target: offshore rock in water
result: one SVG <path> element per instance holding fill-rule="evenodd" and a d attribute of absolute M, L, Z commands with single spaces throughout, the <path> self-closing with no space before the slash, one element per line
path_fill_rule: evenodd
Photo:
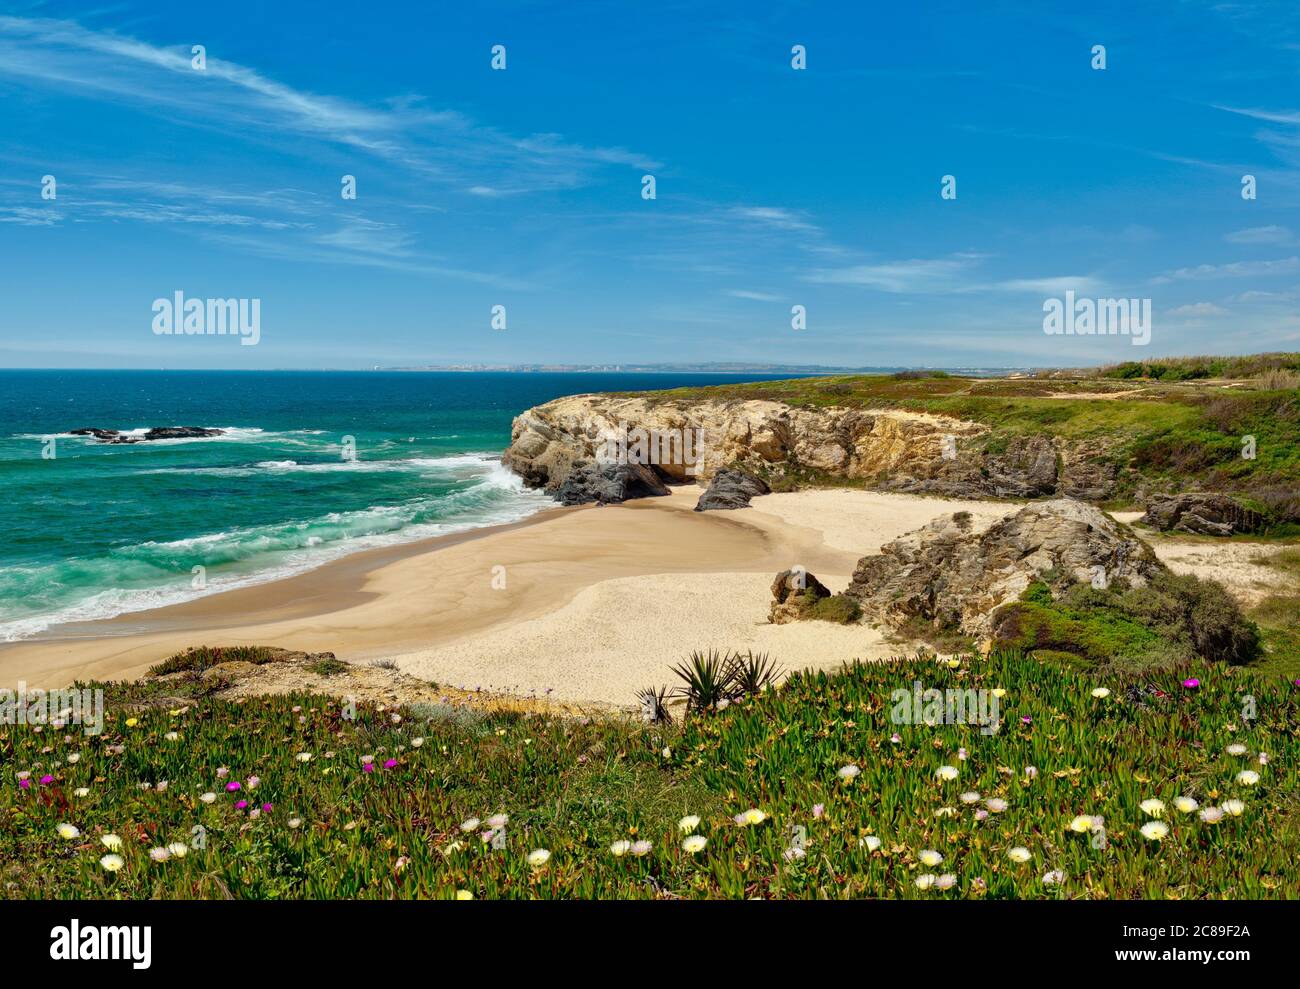
<path fill-rule="evenodd" d="M 750 507 L 750 502 L 753 497 L 770 493 L 770 487 L 760 478 L 746 472 L 732 468 L 724 468 L 715 474 L 706 490 L 700 497 L 693 511 L 700 512 L 714 510 L 730 510 Z"/>
<path fill-rule="evenodd" d="M 119 430 L 89 427 L 70 430 L 71 435 L 92 436 L 104 443 L 123 445 L 152 440 L 186 438 L 207 438 L 223 435 L 225 431 L 221 429 L 192 426 L 176 426 L 172 427 L 155 427 L 138 436 L 121 434 Z"/>

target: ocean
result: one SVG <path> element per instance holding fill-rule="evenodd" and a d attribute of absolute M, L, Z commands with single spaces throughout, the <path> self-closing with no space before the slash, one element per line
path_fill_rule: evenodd
<path fill-rule="evenodd" d="M 791 376 L 631 373 L 4 371 L 0 373 L 0 642 L 28 638 L 61 623 L 99 619 L 139 611 L 297 573 L 351 552 L 521 519 L 555 503 L 527 489 L 499 463 L 515 414 L 553 398 L 581 392 L 653 389 Z M 147 428 L 178 425 L 220 428 L 223 436 L 110 445 L 69 432 L 86 426 L 142 434 Z M 351 436 L 356 459 L 343 456 Z"/>

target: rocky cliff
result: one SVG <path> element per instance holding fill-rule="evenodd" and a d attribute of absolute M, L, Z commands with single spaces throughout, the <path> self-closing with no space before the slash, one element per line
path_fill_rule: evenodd
<path fill-rule="evenodd" d="M 1114 487 L 1113 472 L 1087 449 L 1067 447 L 1045 434 L 1018 435 L 993 442 L 989 427 L 972 421 L 908 411 L 797 407 L 770 400 L 662 400 L 649 396 L 578 395 L 558 399 L 526 411 L 514 420 L 511 444 L 502 460 L 531 486 L 556 493 L 575 471 L 609 456 L 611 450 L 649 465 L 667 482 L 707 481 L 723 468 L 737 465 L 771 481 L 844 478 L 885 490 L 964 497 L 1037 497 L 1063 494 L 1088 499 L 1106 498 Z M 637 459 L 637 446 L 650 451 L 649 458 Z"/>

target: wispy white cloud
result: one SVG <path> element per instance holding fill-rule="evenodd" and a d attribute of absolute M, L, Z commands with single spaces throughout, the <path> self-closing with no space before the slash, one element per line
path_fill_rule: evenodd
<path fill-rule="evenodd" d="M 1288 228 L 1277 225 L 1262 226 L 1247 228 L 1231 232 L 1225 235 L 1224 240 L 1230 243 L 1242 245 L 1257 245 L 1286 246 L 1296 243 L 1296 238 Z"/>
<path fill-rule="evenodd" d="M 1211 302 L 1198 302 L 1178 306 L 1168 310 L 1167 315 L 1180 318 L 1198 318 L 1228 315 L 1228 311 Z"/>
<path fill-rule="evenodd" d="M 1271 260 L 1241 261 L 1218 265 L 1206 264 L 1180 268 L 1164 272 L 1151 280 L 1153 284 L 1163 284 L 1181 281 L 1194 281 L 1210 279 L 1244 277 L 1260 278 L 1291 274 L 1300 271 L 1300 257 L 1293 256 L 1286 258 Z"/>
<path fill-rule="evenodd" d="M 1016 293 L 1035 295 L 1058 295 L 1070 290 L 1080 293 L 1103 291 L 1104 285 L 1098 278 L 1085 275 L 1073 275 L 1009 279 L 977 278 L 979 267 L 987 256 L 969 251 L 941 258 L 913 259 L 818 270 L 805 276 L 806 281 L 823 284 L 854 285 L 894 294 L 950 294 L 988 292 Z"/>

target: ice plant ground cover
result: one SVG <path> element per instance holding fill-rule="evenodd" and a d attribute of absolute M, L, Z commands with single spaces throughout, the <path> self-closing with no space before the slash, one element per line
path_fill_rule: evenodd
<path fill-rule="evenodd" d="M 1300 896 L 1299 685 L 1291 680 L 1223 666 L 1094 679 L 1018 654 L 965 658 L 954 668 L 926 656 L 800 676 L 747 701 L 666 728 L 626 720 L 421 707 L 383 710 L 360 706 L 351 720 L 338 699 L 307 694 L 233 700 L 178 696 L 173 683 L 110 685 L 105 732 L 96 739 L 50 725 L 0 727 L 0 889 L 6 897 L 467 898 L 522 897 L 1280 898 Z M 974 725 L 893 724 L 890 693 L 916 680 L 932 688 L 1001 688 L 1001 731 L 986 736 Z"/>

